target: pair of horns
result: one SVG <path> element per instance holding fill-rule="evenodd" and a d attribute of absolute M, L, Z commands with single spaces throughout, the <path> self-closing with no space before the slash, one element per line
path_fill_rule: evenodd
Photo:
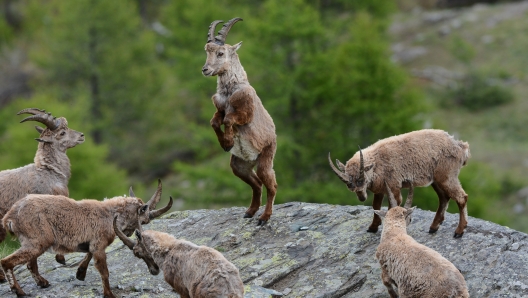
<path fill-rule="evenodd" d="M 241 21 L 244 19 L 238 17 L 230 20 L 226 23 L 225 23 L 220 31 L 219 31 L 217 36 L 214 36 L 214 32 L 216 27 L 219 23 L 223 23 L 223 21 L 221 20 L 217 20 L 213 21 L 209 27 L 208 38 L 207 43 L 209 43 L 213 42 L 219 45 L 224 45 L 227 35 L 231 28 L 236 22 Z"/>
<path fill-rule="evenodd" d="M 347 176 L 344 172 L 343 174 L 344 169 L 338 170 L 334 165 L 331 160 L 330 151 L 328 155 L 328 160 L 330 165 L 334 172 L 340 179 L 343 182 L 348 185 L 353 185 L 354 183 L 352 180 L 352 176 Z M 359 148 L 360 150 L 360 164 L 359 177 L 358 185 L 362 185 L 365 179 L 364 166 L 364 160 L 361 148 Z M 342 163 L 337 160 L 336 161 L 338 165 L 342 165 Z"/>
<path fill-rule="evenodd" d="M 394 207 L 399 206 L 395 198 L 386 181 L 384 182 L 385 184 L 386 189 L 389 199 L 389 208 L 393 208 Z M 409 190 L 405 205 L 405 208 L 408 209 L 412 207 L 413 195 L 413 187 L 412 183 L 410 183 L 409 188 Z"/>
<path fill-rule="evenodd" d="M 149 214 L 149 219 L 153 219 L 157 217 L 166 212 L 172 207 L 173 201 L 172 197 L 170 197 L 170 200 L 166 207 L 156 210 L 155 211 L 156 206 L 159 202 L 161 198 L 162 190 L 162 183 L 160 179 L 158 179 L 158 186 L 156 191 L 149 201 L 145 204 L 149 206 L 150 213 Z M 129 196 L 132 197 L 136 197 L 132 189 L 132 187 L 130 187 L 129 192 Z"/>
<path fill-rule="evenodd" d="M 117 216 L 118 218 L 117 214 L 114 218 L 113 223 L 114 232 L 124 244 L 132 250 L 137 243 L 137 242 L 126 236 L 117 226 Z M 140 240 L 141 238 L 141 232 L 142 232 L 141 228 L 141 224 L 139 224 L 139 230 L 135 231 L 137 239 Z"/>
<path fill-rule="evenodd" d="M 45 125 L 51 130 L 55 130 L 56 129 L 60 126 L 61 122 L 61 120 L 51 115 L 51 113 L 47 112 L 44 110 L 42 110 L 34 108 L 27 108 L 17 113 L 17 115 L 25 114 L 29 114 L 34 115 L 25 118 L 21 121 L 19 122 L 22 123 L 28 121 L 36 121 L 41 123 Z"/>

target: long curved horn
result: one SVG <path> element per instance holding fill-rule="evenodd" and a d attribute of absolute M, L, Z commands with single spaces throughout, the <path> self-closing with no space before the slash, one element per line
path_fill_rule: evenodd
<path fill-rule="evenodd" d="M 158 186 L 156 191 L 149 201 L 145 204 L 149 205 L 150 210 L 154 210 L 161 197 L 162 191 L 162 183 L 160 179 L 158 179 Z"/>
<path fill-rule="evenodd" d="M 136 242 L 129 238 L 117 227 L 117 222 L 116 224 L 117 218 L 117 214 L 114 218 L 113 223 L 114 232 L 124 244 L 132 250 L 136 244 Z"/>
<path fill-rule="evenodd" d="M 410 183 L 409 188 L 408 194 L 404 207 L 408 209 L 410 209 L 412 207 L 413 197 L 413 186 L 412 182 L 408 182 Z"/>
<path fill-rule="evenodd" d="M 364 160 L 363 156 L 362 151 L 359 145 L 358 145 L 360 153 L 360 170 L 359 175 L 360 179 L 364 179 Z"/>
<path fill-rule="evenodd" d="M 231 28 L 236 22 L 244 20 L 242 18 L 236 17 L 238 18 L 233 18 L 223 25 L 222 29 L 219 31 L 217 36 L 215 36 L 215 43 L 219 45 L 223 45 L 225 44 L 225 40 L 227 36 L 227 35 Z"/>
<path fill-rule="evenodd" d="M 346 178 L 345 174 L 338 170 L 332 162 L 331 159 L 330 151 L 328 155 L 328 160 L 331 167 L 334 172 L 339 178 L 341 181 L 348 185 L 349 182 Z"/>
<path fill-rule="evenodd" d="M 169 202 L 166 207 L 157 210 L 153 210 L 149 212 L 149 219 L 153 219 L 161 215 L 171 209 L 173 203 L 173 199 L 174 198 L 170 197 Z"/>
<path fill-rule="evenodd" d="M 55 117 L 51 115 L 51 113 L 47 113 L 45 112 L 47 111 L 34 108 L 27 108 L 17 113 L 17 115 L 26 114 L 30 114 L 34 116 L 31 116 L 27 117 L 20 121 L 20 123 L 22 123 L 28 121 L 36 121 L 41 123 L 47 126 L 50 130 L 54 130 L 59 127 L 61 121 Z"/>
<path fill-rule="evenodd" d="M 215 40 L 214 33 L 216 27 L 219 23 L 223 23 L 223 20 L 214 20 L 209 27 L 208 36 L 207 44 L 208 43 L 210 43 L 214 41 Z"/>
<path fill-rule="evenodd" d="M 387 193 L 389 197 L 389 209 L 394 207 L 398 206 L 396 199 L 395 199 L 393 194 L 388 185 L 386 181 L 384 181 L 386 188 Z"/>

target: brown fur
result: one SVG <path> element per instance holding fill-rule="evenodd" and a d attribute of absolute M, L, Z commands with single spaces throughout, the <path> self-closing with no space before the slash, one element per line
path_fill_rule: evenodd
<path fill-rule="evenodd" d="M 397 206 L 392 207 L 387 211 L 373 211 L 378 215 L 385 218 L 380 243 L 376 252 L 376 257 L 379 261 L 382 273 L 381 278 L 388 291 L 391 298 L 434 298 L 438 297 L 449 298 L 469 298 L 469 293 L 464 278 L 457 268 L 450 262 L 435 251 L 417 242 L 407 234 L 406 230 L 412 209 L 404 208 Z M 397 286 L 397 293 L 393 286 Z"/>
<path fill-rule="evenodd" d="M 84 134 L 68 128 L 68 123 L 66 119 L 62 117 L 60 119 L 60 126 L 54 130 L 48 128 L 44 129 L 39 126 L 35 127 L 40 134 L 38 148 L 34 159 L 34 163 L 16 169 L 0 171 L 0 218 L 2 218 L 13 205 L 16 202 L 24 197 L 28 194 L 45 194 L 69 196 L 68 185 L 71 174 L 70 161 L 66 154 L 66 150 L 84 142 Z M 6 235 L 4 228 L 0 222 L 0 243 L 4 240 Z M 57 261 L 64 264 L 64 257 L 57 254 Z M 4 274 L 0 271 L 0 281 L 5 282 Z"/>
<path fill-rule="evenodd" d="M 177 239 L 168 234 L 151 230 L 140 232 L 136 230 L 137 241 L 132 249 L 135 256 L 142 259 L 146 262 L 150 272 L 156 276 L 159 272 L 158 266 L 164 273 L 165 281 L 183 298 L 214 298 L 219 297 L 240 298 L 244 297 L 244 287 L 240 277 L 238 269 L 219 252 L 214 249 L 204 246 L 198 246 L 188 241 Z M 132 241 L 129 239 L 121 239 L 125 241 Z"/>
<path fill-rule="evenodd" d="M 430 233 L 436 232 L 443 221 L 450 197 L 457 202 L 460 213 L 459 225 L 455 231 L 455 237 L 461 237 L 467 225 L 467 195 L 464 191 L 458 179 L 459 171 L 466 163 L 470 155 L 468 143 L 456 140 L 446 132 L 441 130 L 425 129 L 383 139 L 362 150 L 364 158 L 365 174 L 365 181 L 362 185 L 358 185 L 360 164 L 360 153 L 358 152 L 344 165 L 338 162 L 338 166 L 343 168 L 344 173 L 335 172 L 344 180 L 353 181 L 349 186 L 349 190 L 355 192 L 360 200 L 364 201 L 367 196 L 367 189 L 374 193 L 373 209 L 380 210 L 385 190 L 384 181 L 388 184 L 399 205 L 402 201 L 400 189 L 411 186 L 427 186 L 432 185 L 438 195 L 440 204 L 430 229 Z M 374 219 L 368 230 L 370 232 L 376 232 L 382 220 L 375 214 Z M 406 206 L 411 206 L 412 202 L 406 202 Z"/>
<path fill-rule="evenodd" d="M 267 188 L 267 201 L 265 210 L 259 219 L 259 224 L 265 224 L 270 218 L 277 189 L 277 185 L 273 165 L 273 161 L 276 150 L 276 141 L 275 126 L 271 117 L 265 109 L 255 91 L 248 81 L 247 76 L 240 62 L 236 51 L 241 47 L 241 42 L 233 46 L 226 44 L 221 45 L 210 42 L 205 45 L 205 50 L 207 54 L 207 59 L 202 71 L 205 76 L 218 76 L 217 83 L 217 93 L 212 97 L 213 103 L 217 109 L 210 123 L 216 134 L 221 147 L 226 151 L 230 151 L 232 155 L 230 164 L 234 174 L 252 187 L 253 193 L 251 205 L 247 210 L 244 217 L 253 217 L 261 205 L 262 184 Z M 257 165 L 257 172 L 252 171 Z M 220 128 L 224 124 L 224 131 Z"/>
<path fill-rule="evenodd" d="M 48 287 L 49 283 L 39 274 L 36 259 L 47 250 L 63 254 L 74 252 L 87 252 L 86 258 L 82 262 L 77 273 L 77 278 L 84 280 L 87 267 L 93 255 L 96 269 L 101 273 L 104 292 L 104 297 L 115 297 L 110 290 L 108 268 L 107 270 L 105 248 L 112 243 L 115 237 L 112 219 L 117 215 L 117 224 L 120 230 L 129 235 L 142 224 L 149 222 L 151 213 L 161 194 L 161 182 L 158 189 L 159 196 L 145 204 L 137 197 L 117 197 L 103 201 L 89 200 L 76 201 L 65 196 L 43 195 L 29 195 L 15 203 L 3 219 L 4 226 L 20 240 L 21 246 L 18 250 L 0 261 L 13 291 L 19 296 L 25 295 L 15 278 L 13 268 L 18 265 L 26 263 L 38 286 Z"/>

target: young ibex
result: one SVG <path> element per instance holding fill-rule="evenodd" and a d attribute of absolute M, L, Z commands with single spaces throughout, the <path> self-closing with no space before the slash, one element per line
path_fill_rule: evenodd
<path fill-rule="evenodd" d="M 435 233 L 443 221 L 450 197 L 458 203 L 460 215 L 460 220 L 453 236 L 457 238 L 462 236 L 467 225 L 467 196 L 458 179 L 460 169 L 465 165 L 470 156 L 469 143 L 456 140 L 446 132 L 441 130 L 425 129 L 383 139 L 358 152 L 344 165 L 336 159 L 339 170 L 333 165 L 329 153 L 328 157 L 330 165 L 335 173 L 347 186 L 349 190 L 356 193 L 360 201 L 365 201 L 367 197 L 367 189 L 374 193 L 373 209 L 380 210 L 384 194 L 384 180 L 388 184 L 399 205 L 402 200 L 400 190 L 407 187 L 411 184 L 425 187 L 431 185 L 438 195 L 439 205 L 434 219 L 430 227 L 429 233 Z M 367 231 L 376 233 L 381 222 L 379 216 L 375 215 L 372 223 Z M 409 208 L 413 201 L 408 201 L 405 206 Z"/>
<path fill-rule="evenodd" d="M 159 216 L 170 209 L 172 205 L 172 197 L 167 206 L 161 209 L 154 210 L 161 197 L 161 181 L 159 181 L 157 191 L 146 204 L 130 190 L 130 197 L 115 197 L 104 201 L 88 200 L 76 201 L 65 196 L 43 195 L 29 195 L 15 203 L 3 219 L 4 226 L 20 240 L 21 247 L 12 254 L 4 258 L 0 262 L 12 289 L 19 296 L 25 295 L 14 275 L 13 268 L 18 265 L 26 263 L 38 286 L 43 287 L 49 287 L 49 282 L 38 273 L 37 258 L 47 250 L 63 254 L 74 252 L 87 252 L 86 256 L 79 266 L 77 273 L 77 279 L 84 280 L 87 268 L 92 256 L 95 260 L 95 266 L 101 275 L 105 297 L 115 298 L 110 289 L 109 280 L 109 275 L 106 262 L 105 248 L 113 242 L 115 237 L 113 226 L 113 219 L 117 215 L 117 225 L 125 234 L 130 235 L 142 224 L 149 223 L 151 219 Z"/>
<path fill-rule="evenodd" d="M 375 214 L 385 219 L 384 220 L 380 243 L 376 252 L 376 257 L 380 263 L 382 283 L 386 286 L 391 298 L 432 298 L 436 297 L 455 298 L 465 298 L 470 297 L 464 277 L 454 265 L 435 251 L 417 242 L 407 234 L 406 228 L 409 223 L 410 216 L 414 209 L 400 207 L 393 195 L 392 189 L 386 184 L 386 191 L 389 197 L 389 211 L 375 210 Z M 408 200 L 412 200 L 412 185 L 410 187 Z M 392 286 L 397 286 L 398 292 Z"/>
<path fill-rule="evenodd" d="M 135 231 L 137 242 L 127 237 L 118 227 L 114 218 L 114 232 L 122 240 L 124 244 L 132 250 L 135 256 L 143 260 L 147 265 L 151 274 L 155 275 L 159 274 L 160 267 L 164 274 L 165 281 L 183 298 L 214 298 L 218 297 L 235 298 L 244 298 L 244 287 L 237 268 L 231 263 L 219 252 L 212 248 L 204 246 L 198 246 L 188 241 L 177 239 L 168 234 L 152 230 L 142 231 L 141 227 Z"/>
<path fill-rule="evenodd" d="M 266 223 L 272 214 L 273 204 L 276 195 L 277 185 L 273 165 L 273 161 L 276 150 L 276 138 L 274 122 L 262 104 L 254 89 L 249 83 L 236 51 L 241 47 L 241 42 L 233 46 L 224 43 L 230 28 L 242 18 L 234 18 L 227 22 L 215 38 L 214 33 L 216 25 L 224 21 L 213 21 L 209 28 L 208 40 L 205 46 L 207 60 L 201 71 L 206 76 L 217 76 L 217 93 L 213 95 L 212 100 L 217 110 L 210 122 L 216 134 L 221 147 L 232 154 L 230 165 L 234 174 L 246 183 L 250 185 L 253 191 L 252 201 L 244 216 L 246 218 L 252 218 L 260 207 L 263 183 L 267 190 L 267 201 L 265 210 L 259 219 L 258 226 Z M 257 166 L 256 174 L 252 169 Z M 221 129 L 223 123 L 225 132 Z"/>
<path fill-rule="evenodd" d="M 84 134 L 68 128 L 68 122 L 64 117 L 56 118 L 42 110 L 30 108 L 21 111 L 16 115 L 25 114 L 32 114 L 20 122 L 32 121 L 36 121 L 46 125 L 45 129 L 38 126 L 34 126 L 41 135 L 36 140 L 39 142 L 37 151 L 34 159 L 34 163 L 16 169 L 0 171 L 0 219 L 4 216 L 14 203 L 29 194 L 45 194 L 69 196 L 68 184 L 71 174 L 70 161 L 66 154 L 67 149 L 74 147 L 79 144 L 83 143 L 85 139 Z M 0 224 L 0 243 L 4 240 L 6 235 L 4 227 Z M 56 258 L 58 262 L 65 264 L 64 256 L 58 254 Z M 0 272 L 0 282 L 5 282 L 5 278 L 2 272 Z"/>

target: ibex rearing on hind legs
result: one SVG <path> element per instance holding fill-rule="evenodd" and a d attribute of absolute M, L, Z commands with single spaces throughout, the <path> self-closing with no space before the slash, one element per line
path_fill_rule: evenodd
<path fill-rule="evenodd" d="M 232 154 L 230 165 L 234 174 L 252 187 L 253 193 L 252 202 L 245 214 L 244 218 L 252 218 L 258 210 L 261 204 L 262 184 L 267 188 L 267 201 L 265 210 L 259 219 L 258 224 L 263 225 L 268 221 L 271 215 L 277 188 L 277 184 L 273 167 L 273 160 L 276 150 L 276 141 L 275 126 L 272 119 L 262 104 L 253 87 L 249 84 L 246 73 L 240 62 L 236 51 L 241 47 L 241 42 L 234 45 L 225 44 L 225 39 L 230 29 L 240 18 L 234 18 L 224 24 L 218 35 L 214 36 L 215 27 L 223 21 L 214 21 L 209 28 L 208 38 L 205 48 L 207 59 L 202 69 L 203 76 L 217 76 L 217 93 L 213 95 L 212 100 L 217 110 L 210 122 L 216 134 L 221 147 Z M 256 174 L 252 169 L 257 166 Z M 224 124 L 224 131 L 220 128 Z"/>

